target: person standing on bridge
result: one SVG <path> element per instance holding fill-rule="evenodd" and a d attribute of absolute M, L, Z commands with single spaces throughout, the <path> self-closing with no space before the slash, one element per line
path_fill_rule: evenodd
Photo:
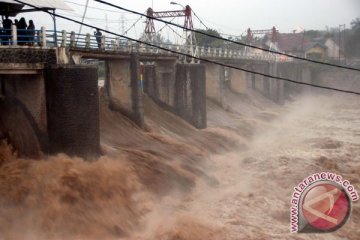
<path fill-rule="evenodd" d="M 29 20 L 29 24 L 27 28 L 28 32 L 27 31 L 28 37 L 28 42 L 29 46 L 33 46 L 34 44 L 35 30 L 35 26 L 32 20 Z"/>
<path fill-rule="evenodd" d="M 3 45 L 8 45 L 10 44 L 11 36 L 12 35 L 11 32 L 12 20 L 9 19 L 7 14 L 5 18 L 3 21 L 3 28 L 5 37 L 4 35 L 3 40 Z"/>
<path fill-rule="evenodd" d="M 19 21 L 17 25 L 18 42 L 19 45 L 26 45 L 27 39 L 27 33 L 26 28 L 27 30 L 27 25 L 26 21 L 24 17 L 22 17 Z"/>
<path fill-rule="evenodd" d="M 98 48 L 101 49 L 101 45 L 102 33 L 99 29 L 96 29 L 95 33 L 94 31 L 94 36 L 96 37 L 97 45 L 98 43 Z"/>

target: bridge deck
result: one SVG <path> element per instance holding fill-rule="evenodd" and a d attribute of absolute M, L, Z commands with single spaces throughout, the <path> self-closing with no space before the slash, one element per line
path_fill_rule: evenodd
<path fill-rule="evenodd" d="M 12 35 L 6 36 L 10 39 L 6 42 L 1 43 L 6 45 L 0 48 L 26 47 L 31 48 L 45 48 L 60 47 L 69 49 L 73 53 L 89 58 L 107 59 L 110 58 L 126 58 L 130 53 L 137 52 L 141 56 L 141 60 L 149 61 L 165 59 L 166 60 L 181 58 L 181 54 L 189 54 L 197 57 L 228 62 L 242 59 L 262 61 L 292 61 L 292 59 L 286 57 L 264 52 L 257 53 L 248 49 L 239 50 L 227 47 L 221 48 L 167 44 L 158 44 L 160 47 L 178 52 L 179 54 L 174 53 L 144 44 L 133 43 L 115 36 L 104 36 L 100 39 L 88 34 L 77 34 L 73 32 L 46 30 L 43 26 L 40 30 L 35 30 L 35 35 L 32 37 L 17 36 L 16 32 L 16 28 L 12 28 Z"/>

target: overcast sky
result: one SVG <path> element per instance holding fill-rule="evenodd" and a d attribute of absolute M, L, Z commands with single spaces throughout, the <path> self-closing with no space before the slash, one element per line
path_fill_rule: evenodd
<path fill-rule="evenodd" d="M 337 27 L 341 24 L 345 24 L 349 28 L 352 20 L 360 16 L 360 0 L 246 0 L 223 0 L 219 1 L 201 0 L 177 0 L 177 2 L 183 5 L 190 5 L 195 13 L 199 16 L 206 26 L 227 34 L 240 35 L 248 28 L 255 29 L 270 29 L 273 25 L 281 32 L 290 32 L 296 28 L 323 30 L 327 27 Z M 133 14 L 129 14 L 90 0 L 85 22 L 104 28 L 108 27 L 109 30 L 119 32 L 123 29 L 129 28 L 139 17 Z M 181 9 L 181 7 L 176 5 L 170 5 L 170 0 L 109 0 L 107 1 L 139 12 L 145 13 L 146 9 L 153 5 L 154 11 L 175 10 Z M 58 11 L 59 14 L 65 14 L 68 16 L 74 16 L 77 20 L 81 19 L 83 13 L 86 0 L 67 0 L 65 1 L 74 11 L 70 12 Z M 37 28 L 44 24 L 48 29 L 52 29 L 51 18 L 45 14 L 33 14 L 23 14 L 27 20 L 33 19 Z M 62 20 L 58 20 L 58 29 L 65 29 L 78 31 L 80 27 Z M 138 23 L 136 28 L 131 30 L 129 34 L 139 38 L 144 27 L 144 19 L 141 19 Z M 172 30 L 165 28 L 163 32 L 164 37 L 168 38 Z M 196 28 L 201 27 L 198 20 L 194 18 L 194 24 Z M 92 32 L 93 29 L 84 28 L 82 32 Z M 173 22 L 182 24 L 184 19 L 178 19 Z M 163 25 L 157 24 L 155 28 L 160 29 Z M 122 25 L 120 20 L 123 14 L 124 24 Z"/>

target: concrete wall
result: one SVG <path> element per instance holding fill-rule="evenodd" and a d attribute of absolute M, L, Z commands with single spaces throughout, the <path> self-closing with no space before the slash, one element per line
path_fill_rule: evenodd
<path fill-rule="evenodd" d="M 173 107 L 175 107 L 175 74 L 176 62 L 174 61 L 156 61 L 155 64 L 156 77 L 155 80 L 156 80 L 157 92 L 159 100 Z"/>
<path fill-rule="evenodd" d="M 206 75 L 206 96 L 221 105 L 223 104 L 224 95 L 225 81 L 225 67 L 210 63 L 205 63 Z"/>
<path fill-rule="evenodd" d="M 21 47 L 18 48 L 14 47 L 10 47 L 8 48 L 0 48 L 0 63 L 28 63 L 26 64 L 35 63 L 42 63 L 53 64 L 57 63 L 56 50 L 54 49 L 31 48 Z"/>
<path fill-rule="evenodd" d="M 285 94 L 284 81 L 257 74 L 247 74 L 248 82 L 248 87 L 259 92 L 264 96 L 273 101 L 279 104 L 284 104 Z M 270 76 L 276 76 L 281 77 L 287 75 L 282 70 L 281 63 L 270 63 L 264 62 L 262 63 L 253 63 L 249 66 L 247 68 L 253 71 L 261 73 Z"/>
<path fill-rule="evenodd" d="M 110 107 L 111 109 L 119 111 L 134 121 L 138 126 L 142 127 L 144 126 L 143 111 L 143 102 L 142 98 L 140 77 L 139 62 L 138 57 L 133 53 L 130 59 L 121 59 L 107 60 L 105 64 L 106 65 L 105 82 L 105 88 L 109 98 L 110 102 Z"/>
<path fill-rule="evenodd" d="M 250 74 L 243 71 L 238 70 L 234 69 L 229 69 L 230 74 L 229 77 L 229 85 L 231 90 L 238 93 L 246 93 L 247 90 L 250 86 L 251 88 L 251 76 L 249 76 Z"/>
<path fill-rule="evenodd" d="M 40 152 L 43 151 L 43 146 L 41 146 L 40 135 L 38 130 L 37 125 L 29 112 L 24 104 L 15 97 L 7 95 L 9 96 L 0 98 L 0 140 L 5 137 L 15 149 L 20 157 L 25 156 L 29 157 L 36 158 L 40 157 Z"/>
<path fill-rule="evenodd" d="M 348 70 L 344 70 L 330 67 L 322 66 L 318 64 L 306 63 L 295 62 L 291 63 L 284 63 L 278 64 L 278 76 L 294 80 L 305 83 L 309 83 L 318 85 L 322 86 L 326 86 L 345 90 L 360 91 L 360 76 L 357 72 Z M 291 94 L 307 93 L 320 94 L 324 94 L 333 93 L 333 91 L 322 89 L 304 85 L 297 84 L 286 82 L 283 83 L 284 93 L 284 98 L 286 98 Z"/>
<path fill-rule="evenodd" d="M 269 90 L 268 97 L 278 104 L 284 104 L 286 96 L 285 82 L 282 80 L 270 78 L 266 78 L 269 83 Z M 283 69 L 287 69 L 285 66 L 280 63 L 273 63 L 269 65 L 269 69 L 268 74 L 274 76 L 283 77 L 287 77 L 282 75 L 283 73 Z M 287 76 L 291 79 L 292 79 L 296 80 L 297 79 L 290 76 Z"/>
<path fill-rule="evenodd" d="M 31 114 L 38 126 L 41 131 L 46 132 L 47 126 L 46 116 L 45 95 L 45 90 L 44 79 L 43 74 L 39 75 L 0 75 L 0 79 L 3 83 L 4 91 L 4 96 L 11 96 L 16 98 L 20 100 L 24 104 Z"/>
<path fill-rule="evenodd" d="M 313 70 L 313 82 L 320 85 L 336 88 L 340 89 L 353 91 L 360 92 L 360 74 L 357 72 L 349 70 L 344 70 L 332 68 L 331 69 L 327 68 L 328 69 L 320 69 L 322 70 L 317 69 Z M 329 90 L 321 90 L 324 91 L 329 92 Z"/>
<path fill-rule="evenodd" d="M 47 69 L 46 80 L 46 88 L 47 110 L 48 125 L 49 147 L 50 153 L 63 152 L 70 155 L 74 155 L 86 158 L 86 159 L 95 158 L 99 155 L 100 151 L 99 113 L 99 102 L 97 78 L 97 70 L 95 67 L 72 65 L 54 65 Z"/>
<path fill-rule="evenodd" d="M 153 64 L 144 64 L 144 72 L 145 92 L 150 96 L 158 101 L 163 103 L 171 107 L 175 108 L 175 104 L 176 88 L 175 84 L 176 82 L 176 61 L 160 61 Z"/>
<path fill-rule="evenodd" d="M 0 81 L 2 86 L 2 90 L 4 97 L 11 99 L 15 99 L 11 101 L 17 104 L 17 105 L 21 104 L 19 110 L 25 111 L 27 121 L 31 122 L 32 127 L 38 138 L 42 150 L 46 152 L 47 144 L 47 126 L 46 105 L 45 90 L 44 77 L 42 73 L 41 74 L 31 75 L 0 75 Z"/>

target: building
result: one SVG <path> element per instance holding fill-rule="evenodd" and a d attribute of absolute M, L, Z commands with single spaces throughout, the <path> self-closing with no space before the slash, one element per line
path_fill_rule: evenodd
<path fill-rule="evenodd" d="M 279 33 L 277 38 L 279 50 L 285 53 L 298 56 L 304 56 L 305 44 L 306 46 L 309 42 L 308 40 L 304 38 L 304 34 L 302 33 Z"/>
<path fill-rule="evenodd" d="M 306 46 L 305 55 L 306 59 L 307 58 L 318 60 L 322 60 L 326 58 L 327 58 L 327 47 L 323 44 L 320 42 L 315 41 L 310 43 Z"/>

